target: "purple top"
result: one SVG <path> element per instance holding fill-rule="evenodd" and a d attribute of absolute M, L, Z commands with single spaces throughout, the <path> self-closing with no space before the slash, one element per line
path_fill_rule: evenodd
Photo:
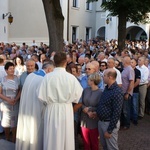
<path fill-rule="evenodd" d="M 134 82 L 135 74 L 133 68 L 130 66 L 128 66 L 124 68 L 124 71 L 123 69 L 121 76 L 122 74 L 122 87 L 123 93 L 127 93 L 127 92 L 129 85 L 130 81 L 133 80 Z M 132 95 L 133 93 L 133 89 L 132 89 L 129 94 Z"/>

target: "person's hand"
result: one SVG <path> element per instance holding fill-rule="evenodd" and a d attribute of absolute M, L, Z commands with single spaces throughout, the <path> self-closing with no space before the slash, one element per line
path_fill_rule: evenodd
<path fill-rule="evenodd" d="M 93 112 L 89 111 L 91 112 L 87 112 L 87 113 L 89 117 L 90 118 L 94 119 Z"/>
<path fill-rule="evenodd" d="M 85 107 L 83 110 L 84 113 L 87 113 L 89 109 L 88 107 Z"/>
<path fill-rule="evenodd" d="M 96 112 L 89 112 L 87 113 L 89 117 L 90 118 L 95 119 L 97 116 Z"/>
<path fill-rule="evenodd" d="M 129 94 L 127 92 L 124 96 L 124 99 L 127 100 L 128 100 L 129 96 Z"/>
<path fill-rule="evenodd" d="M 110 134 L 106 131 L 104 134 L 104 137 L 107 139 L 111 138 L 112 135 Z"/>
<path fill-rule="evenodd" d="M 14 105 L 15 103 L 15 99 L 10 99 L 10 97 L 7 101 L 10 105 Z"/>
<path fill-rule="evenodd" d="M 15 98 L 14 100 L 14 104 L 16 104 L 18 100 Z"/>

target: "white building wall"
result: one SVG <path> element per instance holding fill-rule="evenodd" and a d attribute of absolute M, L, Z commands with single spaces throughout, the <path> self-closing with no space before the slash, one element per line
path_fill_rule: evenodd
<path fill-rule="evenodd" d="M 92 10 L 86 10 L 86 1 L 88 0 L 78 0 L 78 8 L 71 7 L 73 6 L 73 0 L 70 0 L 69 18 L 69 42 L 72 42 L 72 26 L 74 26 L 78 27 L 78 31 L 77 38 L 80 39 L 85 40 L 86 38 L 86 27 L 92 28 L 91 29 L 91 38 L 95 37 L 95 27 L 96 17 L 95 10 L 96 2 L 92 3 Z"/>
<path fill-rule="evenodd" d="M 25 42 L 30 45 L 31 44 L 33 39 L 38 43 L 41 42 L 48 43 L 48 32 L 46 20 L 43 5 L 42 0 L 0 0 L 0 41 L 9 42 L 15 42 L 18 44 L 22 44 L 20 43 Z M 62 11 L 65 19 L 64 22 L 64 39 L 67 40 L 67 33 L 69 33 L 69 42 L 72 42 L 72 26 L 74 26 L 78 27 L 77 32 L 77 38 L 85 40 L 86 38 L 86 27 L 92 28 L 91 29 L 91 38 L 97 36 L 97 32 L 99 28 L 104 27 L 105 27 L 105 39 L 108 40 L 113 39 L 117 39 L 118 35 L 118 21 L 117 17 L 112 17 L 112 21 L 109 22 L 109 24 L 106 24 L 106 20 L 107 18 L 108 12 L 103 11 L 101 7 L 100 8 L 101 2 L 101 0 L 97 2 L 92 3 L 92 10 L 86 10 L 86 1 L 88 0 L 78 0 L 78 8 L 76 8 L 72 7 L 73 3 L 73 0 L 60 0 L 62 7 Z M 14 22 L 10 25 L 8 22 L 8 15 L 3 21 L 2 16 L 2 14 L 7 12 L 11 12 L 13 17 L 14 17 Z M 148 25 L 140 25 L 141 28 L 144 29 L 148 36 L 149 36 L 149 31 L 150 25 L 146 24 Z M 69 28 L 67 24 L 68 6 L 68 1 L 69 3 Z M 130 24 L 132 23 L 127 23 L 127 27 L 132 26 L 136 26 L 138 25 Z"/>
<path fill-rule="evenodd" d="M 0 20 L 0 41 L 9 42 L 16 42 L 17 44 L 21 44 L 22 42 L 26 42 L 29 46 L 32 42 L 32 40 L 35 40 L 38 45 L 41 42 L 48 43 L 49 41 L 48 35 L 48 31 L 45 14 L 43 5 L 42 0 L 5 0 L 5 2 L 1 0 L 0 3 L 0 14 L 9 12 L 10 11 L 15 20 L 13 22 L 10 26 L 8 23 L 8 15 L 7 18 L 4 20 L 3 21 L 1 17 Z M 67 1 L 60 0 L 61 4 L 63 8 L 62 11 L 65 18 L 64 23 L 64 39 L 65 39 L 67 35 L 66 33 L 67 27 L 66 29 L 67 23 L 67 2 L 69 1 L 65 0 Z M 4 29 L 5 27 L 5 31 Z"/>
<path fill-rule="evenodd" d="M 101 6 L 101 0 L 97 1 L 99 2 L 96 2 L 96 22 L 95 27 L 96 25 L 95 30 L 95 36 L 98 36 L 98 33 L 97 33 L 100 28 L 105 26 L 106 15 L 105 10 L 104 12 L 100 6 Z"/>
<path fill-rule="evenodd" d="M 105 26 L 105 40 L 118 39 L 118 17 L 111 17 L 111 21 L 109 21 L 109 24 L 106 24 L 107 15 L 110 13 L 107 11 L 103 11 L 103 9 L 99 6 L 101 6 L 102 0 L 99 0 L 96 4 L 96 29 L 95 36 L 97 36 L 97 32 L 99 29 L 100 28 Z M 150 25 L 146 24 L 147 25 L 143 24 L 138 25 L 128 22 L 127 23 L 127 28 L 131 26 L 137 26 L 142 28 L 146 33 L 149 39 Z"/>
<path fill-rule="evenodd" d="M 2 15 L 8 13 L 10 11 L 8 7 L 8 0 L 5 0 L 5 2 L 2 0 L 0 0 L 0 42 L 6 42 L 4 43 L 8 42 L 9 27 L 10 25 L 8 23 L 8 16 L 4 19 L 3 20 Z"/>
<path fill-rule="evenodd" d="M 12 23 L 10 27 L 10 31 L 8 40 L 11 42 L 16 41 L 20 44 L 24 41 L 25 42 L 30 45 L 32 42 L 32 40 L 35 40 L 37 44 L 38 43 L 42 41 L 46 43 L 48 42 L 48 32 L 44 10 L 43 5 L 41 0 L 13 0 L 9 0 L 9 6 L 11 11 L 14 18 L 14 22 Z"/>

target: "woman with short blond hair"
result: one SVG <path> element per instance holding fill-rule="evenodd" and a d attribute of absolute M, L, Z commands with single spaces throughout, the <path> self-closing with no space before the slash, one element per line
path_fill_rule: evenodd
<path fill-rule="evenodd" d="M 85 88 L 82 95 L 82 104 L 81 121 L 81 128 L 84 145 L 84 150 L 97 150 L 99 149 L 98 135 L 99 137 L 98 128 L 98 118 L 91 118 L 90 116 L 90 112 L 95 112 L 98 104 L 99 103 L 102 92 L 98 87 L 98 85 L 100 82 L 101 78 L 99 74 L 97 73 L 92 73 L 88 78 L 88 84 L 90 87 Z"/>

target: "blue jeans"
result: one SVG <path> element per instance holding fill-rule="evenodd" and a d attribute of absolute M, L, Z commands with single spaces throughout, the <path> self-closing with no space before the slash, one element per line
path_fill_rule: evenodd
<path fill-rule="evenodd" d="M 121 118 L 121 126 L 123 126 L 129 128 L 130 126 L 130 115 L 131 101 L 132 96 L 130 95 L 129 94 L 128 100 L 125 100 L 124 98 L 122 111 Z"/>
<path fill-rule="evenodd" d="M 138 119 L 139 103 L 139 93 L 133 93 L 133 95 L 131 101 L 131 118 L 133 121 L 137 121 Z"/>

